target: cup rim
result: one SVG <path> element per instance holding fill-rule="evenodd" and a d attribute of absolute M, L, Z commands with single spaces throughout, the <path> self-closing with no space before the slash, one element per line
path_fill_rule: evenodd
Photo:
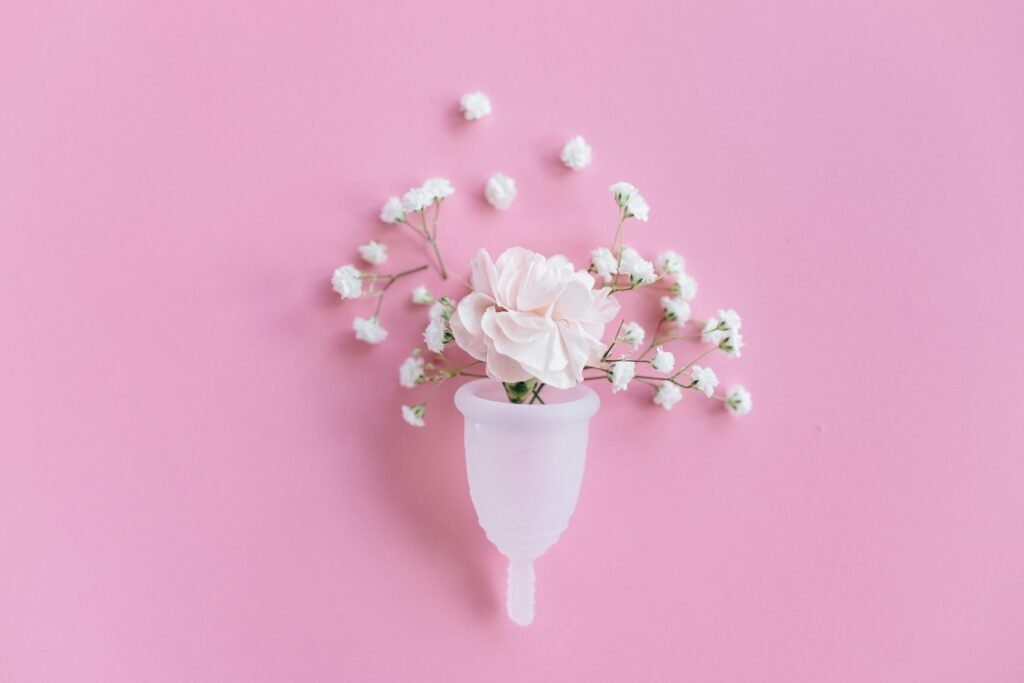
<path fill-rule="evenodd" d="M 556 422 L 568 420 L 589 420 L 597 411 L 600 405 L 600 399 L 594 390 L 582 384 L 578 384 L 566 390 L 560 390 L 566 400 L 555 403 L 539 404 L 516 404 L 496 400 L 481 395 L 483 391 L 501 383 L 493 379 L 479 379 L 464 384 L 455 392 L 454 399 L 457 408 L 466 417 L 484 421 L 493 420 L 512 420 L 518 422 L 541 423 Z"/>

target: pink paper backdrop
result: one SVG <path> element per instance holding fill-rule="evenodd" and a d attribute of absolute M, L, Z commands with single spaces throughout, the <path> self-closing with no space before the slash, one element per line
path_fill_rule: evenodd
<path fill-rule="evenodd" d="M 561 3 L 114 3 L 4 2 L 0 17 L 0 681 L 1024 681 L 1024 421 L 1021 417 L 1024 182 L 1024 11 L 1018 2 Z M 740 422 L 693 395 L 669 415 L 650 406 L 640 388 L 604 401 L 577 514 L 561 542 L 539 563 L 538 620 L 524 631 L 503 615 L 504 565 L 477 525 L 466 490 L 459 418 L 441 391 L 421 432 L 400 423 L 395 368 L 414 342 L 423 314 L 397 297 L 384 305 L 393 342 L 372 350 L 351 340 L 351 318 L 367 309 L 331 295 L 328 274 L 371 236 L 388 240 L 396 265 L 420 262 L 421 248 L 374 218 L 383 199 L 431 175 L 450 176 L 459 190 L 444 212 L 443 241 L 452 261 L 464 263 L 476 246 L 522 245 L 575 256 L 611 239 L 614 211 L 606 187 L 620 178 L 639 184 L 653 206 L 651 223 L 632 227 L 628 240 L 647 251 L 676 246 L 700 282 L 699 314 L 730 305 L 743 313 L 749 349 L 741 360 L 712 363 L 726 382 L 741 380 L 755 392 L 755 411 Z M 482 183 L 496 169 L 518 178 L 521 199 L 504 215 L 482 202 Z M 561 142 L 580 131 L 595 145 L 594 165 L 574 175 L 556 162 Z M 455 99 L 476 87 L 493 95 L 494 116 L 473 126 L 457 119 Z"/>

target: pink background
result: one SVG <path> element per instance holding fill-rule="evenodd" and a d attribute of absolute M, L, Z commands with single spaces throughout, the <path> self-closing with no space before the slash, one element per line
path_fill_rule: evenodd
<path fill-rule="evenodd" d="M 1024 10 L 1019 2 L 683 3 L 259 3 L 7 2 L 0 10 L 0 681 L 1024 681 L 1024 421 L 1021 417 L 1024 178 Z M 694 394 L 667 415 L 638 390 L 604 399 L 578 511 L 562 541 L 539 563 L 538 620 L 524 631 L 503 615 L 503 562 L 478 528 L 466 490 L 459 417 L 440 391 L 422 433 L 400 424 L 395 369 L 423 324 L 423 313 L 396 296 L 384 305 L 392 342 L 373 349 L 352 341 L 350 322 L 367 304 L 339 301 L 329 290 L 329 274 L 371 236 L 389 241 L 395 266 L 421 262 L 421 247 L 374 218 L 383 199 L 434 174 L 451 177 L 459 191 L 445 208 L 442 241 L 452 263 L 464 263 L 476 246 L 523 245 L 576 257 L 611 238 L 615 213 L 606 186 L 620 178 L 639 184 L 653 206 L 651 223 L 631 228 L 628 241 L 647 251 L 676 246 L 700 282 L 699 315 L 727 305 L 743 313 L 749 348 L 740 361 L 713 361 L 724 381 L 743 381 L 755 393 L 755 412 L 738 422 Z M 519 179 L 520 201 L 504 215 L 482 203 L 482 183 L 497 169 Z M 580 131 L 595 145 L 594 165 L 574 175 L 557 164 L 560 143 Z M 473 126 L 457 119 L 456 97 L 478 87 L 492 94 L 495 114 Z"/>

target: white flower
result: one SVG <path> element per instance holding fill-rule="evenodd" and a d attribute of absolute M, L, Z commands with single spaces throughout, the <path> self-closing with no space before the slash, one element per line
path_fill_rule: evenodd
<path fill-rule="evenodd" d="M 741 385 L 731 385 L 727 392 L 725 403 L 731 414 L 738 416 L 744 415 L 750 412 L 752 408 L 752 398 L 750 393 Z"/>
<path fill-rule="evenodd" d="M 415 387 L 424 376 L 424 359 L 420 356 L 409 356 L 402 364 L 399 369 L 399 382 L 402 387 L 411 388 Z"/>
<path fill-rule="evenodd" d="M 630 247 L 626 247 L 622 252 L 620 269 L 620 273 L 628 275 L 633 283 L 638 283 L 647 284 L 655 281 L 657 278 L 654 265 L 651 261 L 646 260 L 634 249 Z"/>
<path fill-rule="evenodd" d="M 676 295 L 688 301 L 692 301 L 696 297 L 697 291 L 697 282 L 693 277 L 684 272 L 679 275 L 677 281 L 672 286 L 672 292 Z"/>
<path fill-rule="evenodd" d="M 384 340 L 387 336 L 387 331 L 380 325 L 379 321 L 375 316 L 368 319 L 357 317 L 353 322 L 356 338 L 371 344 L 377 344 Z"/>
<path fill-rule="evenodd" d="M 413 291 L 411 296 L 413 303 L 423 305 L 432 304 L 435 300 L 425 285 L 418 285 Z"/>
<path fill-rule="evenodd" d="M 703 368 L 695 364 L 691 370 L 690 377 L 691 375 L 692 384 L 697 390 L 703 392 L 709 399 L 713 394 L 715 389 L 719 383 L 716 375 L 711 368 Z"/>
<path fill-rule="evenodd" d="M 403 418 L 409 425 L 417 427 L 424 427 L 425 425 L 424 417 L 425 409 L 425 404 L 417 404 L 413 406 L 402 405 L 401 409 Z"/>
<path fill-rule="evenodd" d="M 488 202 L 493 206 L 502 210 L 509 208 L 515 199 L 517 194 L 516 183 L 514 179 L 499 172 L 493 175 L 487 182 L 485 190 L 485 196 Z"/>
<path fill-rule="evenodd" d="M 645 337 L 645 331 L 643 327 L 636 322 L 629 322 L 623 326 L 619 339 L 624 343 L 632 345 L 634 349 L 638 348 L 643 342 Z"/>
<path fill-rule="evenodd" d="M 434 201 L 440 201 L 454 194 L 455 190 L 448 179 L 439 177 L 429 179 L 422 184 L 421 188 L 432 197 Z"/>
<path fill-rule="evenodd" d="M 630 361 L 622 360 L 612 364 L 611 373 L 612 393 L 627 390 L 629 382 L 634 378 L 636 370 L 636 363 Z M 623 360 L 626 357 L 622 356 Z"/>
<path fill-rule="evenodd" d="M 663 296 L 660 301 L 662 307 L 664 312 L 663 316 L 665 320 L 673 321 L 681 325 L 686 323 L 690 319 L 691 311 L 689 303 L 681 298 L 674 298 L 667 296 Z"/>
<path fill-rule="evenodd" d="M 592 150 L 590 145 L 586 142 L 582 136 L 578 135 L 566 142 L 561 152 L 560 158 L 566 166 L 576 171 L 580 170 L 590 164 L 592 155 Z"/>
<path fill-rule="evenodd" d="M 743 341 L 742 334 L 736 330 L 723 333 L 727 335 L 718 344 L 719 348 L 725 351 L 727 357 L 732 358 L 737 358 L 741 357 L 741 352 L 743 345 Z"/>
<path fill-rule="evenodd" d="M 455 310 L 451 301 L 447 297 L 441 296 L 436 302 L 432 304 L 428 310 L 428 319 L 433 320 L 440 319 L 447 320 L 451 317 L 451 313 Z"/>
<path fill-rule="evenodd" d="M 737 331 L 741 329 L 742 323 L 741 319 L 738 313 L 734 309 L 722 310 L 718 310 L 720 320 L 724 325 L 724 329 L 730 331 Z"/>
<path fill-rule="evenodd" d="M 488 96 L 482 92 L 477 91 L 463 95 L 460 99 L 460 108 L 466 120 L 476 120 L 481 118 L 490 114 L 492 110 L 491 103 Z"/>
<path fill-rule="evenodd" d="M 480 250 L 472 264 L 472 293 L 463 298 L 451 318 L 452 332 L 459 346 L 475 359 L 485 361 L 487 376 L 505 382 L 522 382 L 533 378 L 559 389 L 567 389 L 582 381 L 584 368 L 599 363 L 608 346 L 601 341 L 607 323 L 616 317 L 620 307 L 608 288 L 594 289 L 595 279 L 585 271 L 577 271 L 564 256 L 547 257 L 514 246 L 493 261 L 485 250 Z"/>
<path fill-rule="evenodd" d="M 368 263 L 374 265 L 382 265 L 387 259 L 387 249 L 384 244 L 375 240 L 371 241 L 358 247 L 358 251 L 362 259 Z"/>
<path fill-rule="evenodd" d="M 420 186 L 409 190 L 402 196 L 402 207 L 406 213 L 423 211 L 428 206 L 434 202 L 434 195 L 429 191 Z"/>
<path fill-rule="evenodd" d="M 725 333 L 721 326 L 721 322 L 718 318 L 712 317 L 706 321 L 701 334 L 701 338 L 704 343 L 712 343 L 717 345 L 723 340 Z"/>
<path fill-rule="evenodd" d="M 685 266 L 685 259 L 675 251 L 667 250 L 658 255 L 655 262 L 658 273 L 662 275 L 678 275 L 684 272 Z"/>
<path fill-rule="evenodd" d="M 600 247 L 593 250 L 591 254 L 590 270 L 606 282 L 612 281 L 618 266 L 618 262 L 611 250 L 605 247 Z"/>
<path fill-rule="evenodd" d="M 388 224 L 395 224 L 404 222 L 405 218 L 405 212 L 403 208 L 402 201 L 397 197 L 390 197 L 384 205 L 380 213 L 380 220 Z"/>
<path fill-rule="evenodd" d="M 354 299 L 360 297 L 362 293 L 362 273 L 354 266 L 350 264 L 342 266 L 335 270 L 332 276 L 332 288 L 344 299 Z"/>
<path fill-rule="evenodd" d="M 654 357 L 651 362 L 651 367 L 656 371 L 660 373 L 667 374 L 673 370 L 675 361 L 674 356 L 671 352 L 665 351 L 662 346 L 658 346 Z"/>
<path fill-rule="evenodd" d="M 446 322 L 442 316 L 431 320 L 423 334 L 424 341 L 427 347 L 431 352 L 438 353 L 443 353 L 445 346 L 452 338 Z"/>
<path fill-rule="evenodd" d="M 610 188 L 618 205 L 626 209 L 626 217 L 633 217 L 642 222 L 646 222 L 649 217 L 649 205 L 636 187 L 629 183 L 623 182 L 614 183 Z"/>
<path fill-rule="evenodd" d="M 657 387 L 653 400 L 654 403 L 662 406 L 665 410 L 669 410 L 682 399 L 682 391 L 679 386 L 668 380 L 664 380 Z"/>

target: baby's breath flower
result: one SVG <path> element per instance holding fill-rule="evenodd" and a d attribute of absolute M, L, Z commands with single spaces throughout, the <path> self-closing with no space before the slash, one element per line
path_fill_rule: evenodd
<path fill-rule="evenodd" d="M 673 370 L 675 361 L 674 356 L 671 352 L 666 351 L 659 345 L 656 350 L 656 353 L 651 362 L 651 367 L 657 372 L 665 374 L 669 373 Z"/>
<path fill-rule="evenodd" d="M 363 260 L 372 265 L 380 265 L 387 261 L 387 249 L 385 244 L 375 240 L 371 241 L 358 247 L 358 252 Z"/>
<path fill-rule="evenodd" d="M 744 415 L 750 412 L 752 408 L 752 398 L 750 393 L 741 385 L 736 384 L 729 387 L 725 401 L 726 406 L 731 414 L 738 416 Z"/>
<path fill-rule="evenodd" d="M 726 334 L 719 319 L 715 317 L 711 317 L 705 323 L 701 333 L 701 338 L 704 343 L 711 343 L 718 345 L 724 338 Z"/>
<path fill-rule="evenodd" d="M 405 212 L 403 208 L 402 201 L 397 197 L 390 197 L 384 205 L 380 213 L 380 220 L 388 224 L 395 224 L 404 222 L 405 218 Z"/>
<path fill-rule="evenodd" d="M 615 393 L 628 389 L 628 385 L 635 375 L 635 369 L 636 363 L 623 360 L 622 361 L 613 363 L 611 369 L 611 374 L 612 392 Z M 625 358 L 625 355 L 620 358 Z"/>
<path fill-rule="evenodd" d="M 672 409 L 672 407 L 682 399 L 682 391 L 679 386 L 668 380 L 664 380 L 658 386 L 654 395 L 653 400 L 654 404 L 661 405 L 666 411 Z"/>
<path fill-rule="evenodd" d="M 332 288 L 344 299 L 354 299 L 360 297 L 362 293 L 362 273 L 350 263 L 342 266 L 335 270 L 332 276 Z"/>
<path fill-rule="evenodd" d="M 409 356 L 402 364 L 399 369 L 399 382 L 402 387 L 411 388 L 415 387 L 424 377 L 424 359 L 419 356 Z"/>
<path fill-rule="evenodd" d="M 560 157 L 563 163 L 574 171 L 578 171 L 590 164 L 592 155 L 592 150 L 590 145 L 586 142 L 582 136 L 577 135 L 564 144 Z"/>
<path fill-rule="evenodd" d="M 402 405 L 401 409 L 403 418 L 409 425 L 417 427 L 425 427 L 424 417 L 426 404 L 422 403 L 411 406 Z"/>
<path fill-rule="evenodd" d="M 655 263 L 658 273 L 662 275 L 678 275 L 684 272 L 685 266 L 685 259 L 675 251 L 667 250 L 657 256 Z"/>
<path fill-rule="evenodd" d="M 663 311 L 663 318 L 681 325 L 686 323 L 689 319 L 691 314 L 691 309 L 689 303 L 681 298 L 675 298 L 663 296 L 660 301 Z"/>
<path fill-rule="evenodd" d="M 613 278 L 616 272 L 618 265 L 618 261 L 614 254 L 607 247 L 598 247 L 591 252 L 590 270 L 606 282 L 610 282 Z"/>
<path fill-rule="evenodd" d="M 724 329 L 731 331 L 737 331 L 741 329 L 742 323 L 741 319 L 738 313 L 734 309 L 722 310 L 718 311 L 720 321 L 724 324 Z"/>
<path fill-rule="evenodd" d="M 431 352 L 438 353 L 443 353 L 446 344 L 453 340 L 453 336 L 444 318 L 440 317 L 431 320 L 424 332 L 423 336 L 426 346 Z"/>
<path fill-rule="evenodd" d="M 425 305 L 432 304 L 435 300 L 425 285 L 418 285 L 412 292 L 411 298 L 414 304 Z"/>
<path fill-rule="evenodd" d="M 510 207 L 517 195 L 516 183 L 514 179 L 497 171 L 488 181 L 485 190 L 485 196 L 488 202 L 493 206 L 501 210 L 504 210 Z"/>
<path fill-rule="evenodd" d="M 436 302 L 432 304 L 428 310 L 428 318 L 431 320 L 441 319 L 448 320 L 454 311 L 454 305 L 448 297 L 441 296 Z"/>
<path fill-rule="evenodd" d="M 420 186 L 409 190 L 402 196 L 402 207 L 406 213 L 415 212 L 421 212 L 428 206 L 434 202 L 434 195 L 429 191 Z"/>
<path fill-rule="evenodd" d="M 647 222 L 649 217 L 649 206 L 647 202 L 636 187 L 629 183 L 623 182 L 618 182 L 610 187 L 617 203 L 621 207 L 626 209 L 626 218 L 632 217 L 642 222 Z"/>
<path fill-rule="evenodd" d="M 434 201 L 439 202 L 455 193 L 455 190 L 450 181 L 444 178 L 437 177 L 429 179 L 422 184 L 422 189 L 430 195 Z"/>
<path fill-rule="evenodd" d="M 732 358 L 737 358 L 741 357 L 741 351 L 744 344 L 742 334 L 737 331 L 728 331 L 727 334 L 718 344 L 719 348 L 725 351 L 727 357 Z"/>
<path fill-rule="evenodd" d="M 376 344 L 386 339 L 388 333 L 380 324 L 378 318 L 374 317 L 367 319 L 356 317 L 353 322 L 356 338 L 362 341 L 372 344 Z"/>
<path fill-rule="evenodd" d="M 697 281 L 691 276 L 684 272 L 679 275 L 677 281 L 672 286 L 672 290 L 673 294 L 688 301 L 692 301 L 696 297 L 697 291 Z"/>
<path fill-rule="evenodd" d="M 492 110 L 491 103 L 488 96 L 482 92 L 477 91 L 463 95 L 460 99 L 460 108 L 466 120 L 476 120 L 481 118 L 490 114 Z"/>
<path fill-rule="evenodd" d="M 690 373 L 692 384 L 697 390 L 703 392 L 709 399 L 713 394 L 715 389 L 719 383 L 716 375 L 711 368 L 704 368 L 698 365 L 694 365 Z"/>
<path fill-rule="evenodd" d="M 655 281 L 657 278 L 654 265 L 651 261 L 646 260 L 634 249 L 630 247 L 626 247 L 622 252 L 620 268 L 619 272 L 629 276 L 633 284 L 647 284 Z"/>
<path fill-rule="evenodd" d="M 645 330 L 638 322 L 629 322 L 623 326 L 619 339 L 624 343 L 632 345 L 634 349 L 638 348 L 643 342 L 645 337 Z"/>

